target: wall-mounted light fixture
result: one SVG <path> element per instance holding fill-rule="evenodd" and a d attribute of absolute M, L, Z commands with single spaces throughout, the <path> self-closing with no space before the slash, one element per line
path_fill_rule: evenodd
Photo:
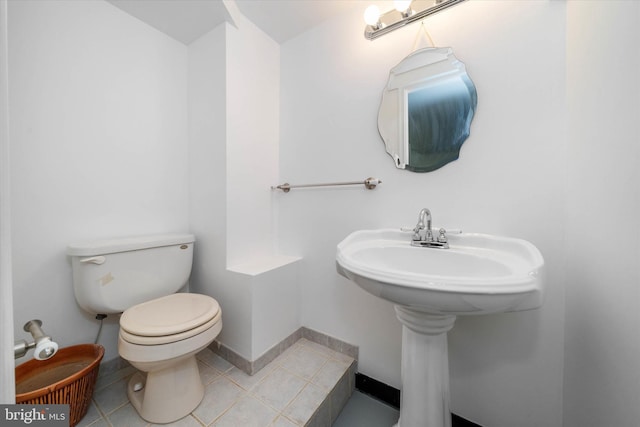
<path fill-rule="evenodd" d="M 365 32 L 365 38 L 372 40 L 394 30 L 438 12 L 466 0 L 394 0 L 395 9 L 382 14 L 377 6 L 373 5 L 368 7 L 365 11 L 364 18 L 366 23 Z"/>

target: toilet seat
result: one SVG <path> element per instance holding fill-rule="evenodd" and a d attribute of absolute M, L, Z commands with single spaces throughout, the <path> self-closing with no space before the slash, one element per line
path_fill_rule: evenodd
<path fill-rule="evenodd" d="M 209 296 L 198 294 L 179 293 L 169 295 L 139 304 L 128 309 L 122 314 L 120 321 L 120 334 L 125 341 L 135 344 L 146 345 L 160 345 L 183 340 L 203 332 L 219 322 L 221 317 L 221 312 L 218 302 Z"/>

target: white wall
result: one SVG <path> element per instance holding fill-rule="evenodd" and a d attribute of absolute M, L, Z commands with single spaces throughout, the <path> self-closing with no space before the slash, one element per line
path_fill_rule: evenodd
<path fill-rule="evenodd" d="M 0 0 L 0 299 L 3 303 L 0 324 L 0 381 L 0 403 L 15 403 L 15 377 L 13 373 L 15 362 L 9 351 L 14 342 L 13 331 L 13 295 L 11 257 L 10 189 L 9 158 L 10 151 L 8 133 L 8 36 L 7 27 L 8 17 L 7 0 Z"/>
<path fill-rule="evenodd" d="M 229 236 L 227 243 L 227 265 L 231 267 L 260 260 L 275 253 L 273 213 L 270 187 L 278 177 L 280 58 L 280 46 L 239 12 L 233 3 L 227 3 L 235 25 L 227 25 L 227 49 L 225 58 L 228 72 L 226 81 L 227 99 L 227 228 Z"/>
<path fill-rule="evenodd" d="M 637 306 L 640 299 L 640 194 L 640 132 L 638 125 L 640 118 L 640 48 L 640 2 L 568 2 L 567 82 L 570 117 L 567 207 L 567 232 L 568 244 L 564 408 L 564 423 L 565 427 L 636 426 L 640 419 L 640 334 L 640 311 Z"/>
<path fill-rule="evenodd" d="M 369 295 L 335 272 L 335 245 L 351 231 L 368 228 L 414 226 L 420 208 L 429 207 L 434 215 L 434 225 L 520 237 L 532 241 L 544 255 L 549 269 L 545 307 L 536 311 L 479 317 L 460 318 L 449 336 L 453 411 L 482 425 L 495 427 L 558 426 L 562 423 L 564 217 L 565 119 L 565 2 L 538 1 L 469 1 L 427 19 L 427 27 L 438 46 L 451 46 L 468 71 L 477 88 L 479 103 L 469 139 L 462 148 L 460 159 L 432 173 L 419 174 L 396 170 L 377 133 L 377 110 L 389 70 L 411 51 L 419 26 L 414 25 L 371 42 L 363 39 L 362 9 L 328 22 L 282 45 L 281 138 L 281 181 L 296 183 L 327 182 L 378 177 L 384 181 L 375 191 L 353 188 L 296 191 L 279 195 L 280 251 L 298 251 L 302 257 L 302 324 L 360 346 L 359 370 L 386 383 L 399 387 L 401 330 L 391 304 Z"/>
<path fill-rule="evenodd" d="M 237 294 L 238 288 L 227 289 L 223 286 L 226 282 L 226 254 L 227 230 L 225 226 L 227 215 L 225 199 L 227 186 L 226 106 L 227 102 L 226 81 L 227 70 L 226 61 L 226 24 L 223 24 L 190 44 L 188 48 L 189 64 L 189 112 L 189 218 L 190 228 L 197 238 L 190 284 L 192 291 L 213 296 L 221 303 L 223 318 L 223 335 L 250 322 L 247 313 L 227 309 L 230 301 L 240 299 Z"/>
<path fill-rule="evenodd" d="M 9 45 L 10 115 L 14 302 L 15 339 L 27 338 L 21 326 L 29 319 L 41 318 L 44 330 L 63 346 L 94 341 L 98 328 L 97 321 L 78 307 L 73 294 L 70 264 L 65 255 L 66 245 L 73 241 L 107 237 L 188 230 L 187 85 L 187 48 L 181 44 L 103 1 L 15 1 L 9 2 Z M 117 315 L 106 321 L 101 341 L 106 347 L 105 361 L 116 356 Z"/>

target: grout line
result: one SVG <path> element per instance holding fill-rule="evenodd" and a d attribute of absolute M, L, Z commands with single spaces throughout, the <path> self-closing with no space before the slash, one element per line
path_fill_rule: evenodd
<path fill-rule="evenodd" d="M 204 421 L 200 419 L 192 412 L 190 415 L 191 416 L 200 424 L 205 427 L 209 425 L 204 422 Z"/>

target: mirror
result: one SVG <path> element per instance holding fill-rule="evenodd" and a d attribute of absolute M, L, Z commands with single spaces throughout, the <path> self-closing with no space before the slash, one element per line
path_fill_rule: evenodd
<path fill-rule="evenodd" d="M 476 89 L 466 72 L 464 64 L 455 57 L 451 48 L 425 48 L 413 52 L 391 70 L 383 95 L 378 117 L 378 128 L 386 147 L 386 151 L 391 155 L 397 168 L 418 172 L 429 172 L 437 169 L 458 158 L 461 146 L 470 134 L 470 126 L 476 109 L 477 99 Z"/>

